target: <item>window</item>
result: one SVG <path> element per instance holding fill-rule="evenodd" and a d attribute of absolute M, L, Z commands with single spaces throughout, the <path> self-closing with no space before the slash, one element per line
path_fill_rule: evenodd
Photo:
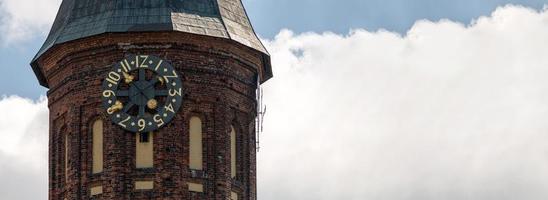
<path fill-rule="evenodd" d="M 69 165 L 65 162 L 67 158 L 66 148 L 67 146 L 66 140 L 67 140 L 66 134 L 67 130 L 66 126 L 62 126 L 58 131 L 55 137 L 55 149 L 53 154 L 55 162 L 53 162 L 51 167 L 53 167 L 53 172 L 52 176 L 54 177 L 53 187 L 59 189 L 63 187 L 67 179 L 66 172 L 66 166 Z"/>
<path fill-rule="evenodd" d="M 150 190 L 154 189 L 154 182 L 152 181 L 146 181 L 142 180 L 144 181 L 135 181 L 135 190 Z"/>
<path fill-rule="evenodd" d="M 236 142 L 236 134 L 235 130 L 233 126 L 231 126 L 230 138 L 231 160 L 231 176 L 232 178 L 236 177 L 237 170 L 236 169 L 237 163 L 237 159 L 236 154 L 237 156 L 236 147 L 237 147 Z"/>
<path fill-rule="evenodd" d="M 98 120 L 93 123 L 92 130 L 92 173 L 99 173 L 103 171 L 103 122 L 102 120 Z"/>
<path fill-rule="evenodd" d="M 68 179 L 69 155 L 69 142 L 70 136 L 67 132 L 64 137 L 64 169 L 65 183 L 68 183 Z"/>
<path fill-rule="evenodd" d="M 198 117 L 193 117 L 190 119 L 189 126 L 189 163 L 190 169 L 197 170 L 203 170 L 203 162 L 202 131 L 202 123 L 200 118 Z"/>
<path fill-rule="evenodd" d="M 231 195 L 230 200 L 238 200 L 238 193 L 234 192 L 231 192 Z"/>
<path fill-rule="evenodd" d="M 95 196 L 103 193 L 103 189 L 102 185 L 94 185 L 96 186 L 92 186 L 90 189 L 90 196 Z"/>
<path fill-rule="evenodd" d="M 136 167 L 139 168 L 152 168 L 153 166 L 153 133 L 142 133 L 137 135 L 136 136 Z M 145 139 L 147 140 L 142 140 Z"/>
<path fill-rule="evenodd" d="M 188 184 L 188 190 L 191 192 L 196 192 L 200 193 L 204 192 L 204 189 L 203 184 L 193 183 L 190 182 L 186 184 Z"/>

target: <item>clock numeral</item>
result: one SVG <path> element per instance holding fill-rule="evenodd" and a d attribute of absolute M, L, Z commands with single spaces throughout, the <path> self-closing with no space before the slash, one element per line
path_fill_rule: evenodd
<path fill-rule="evenodd" d="M 108 78 L 107 76 L 106 81 L 110 82 L 111 83 L 116 85 L 117 83 L 118 85 L 118 80 L 119 82 L 121 78 L 120 74 L 111 71 L 110 73 L 109 71 Z"/>
<path fill-rule="evenodd" d="M 182 90 L 182 88 L 178 88 L 178 90 L 174 89 L 169 89 L 169 95 L 172 96 L 177 96 L 175 95 L 181 96 Z"/>
<path fill-rule="evenodd" d="M 123 69 L 126 73 L 130 71 L 131 69 L 131 67 L 128 62 L 127 59 L 123 59 L 125 60 L 121 62 L 120 63 Z"/>
<path fill-rule="evenodd" d="M 150 66 L 146 65 L 146 62 L 149 56 L 147 55 L 142 55 L 140 56 L 136 56 L 136 64 L 137 62 L 136 66 L 138 64 L 137 68 L 147 68 Z M 140 63 L 138 62 L 138 58 L 140 57 L 145 59 Z"/>
<path fill-rule="evenodd" d="M 125 123 L 131 119 L 131 118 L 129 115 L 127 118 L 123 120 L 118 123 L 119 125 L 125 128 L 127 128 L 126 124 L 123 123 Z"/>
<path fill-rule="evenodd" d="M 104 90 L 103 93 L 103 97 L 108 97 L 106 98 L 113 96 L 115 96 L 116 95 L 114 91 L 110 90 Z"/>
<path fill-rule="evenodd" d="M 164 106 L 166 110 L 171 112 L 174 113 L 175 113 L 174 109 L 172 104 L 171 103 L 168 105 Z"/>
<path fill-rule="evenodd" d="M 156 122 L 158 127 L 162 126 L 163 124 L 164 126 L 164 121 L 159 114 L 155 114 L 153 118 L 155 122 Z"/>
<path fill-rule="evenodd" d="M 138 120 L 138 126 L 140 127 L 139 131 L 140 131 L 144 130 L 146 126 L 146 122 L 145 119 L 142 119 Z"/>
<path fill-rule="evenodd" d="M 178 76 L 175 71 L 176 70 L 173 70 L 171 71 L 173 75 L 165 75 L 163 76 L 167 83 L 169 83 L 169 79 L 167 78 L 178 78 Z"/>
<path fill-rule="evenodd" d="M 161 64 L 162 64 L 163 60 L 160 60 L 155 68 L 155 71 L 157 71 Z"/>

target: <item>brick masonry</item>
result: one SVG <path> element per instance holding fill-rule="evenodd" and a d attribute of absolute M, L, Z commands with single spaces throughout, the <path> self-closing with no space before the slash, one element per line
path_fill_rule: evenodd
<path fill-rule="evenodd" d="M 230 191 L 236 191 L 241 199 L 256 199 L 256 160 L 254 119 L 256 115 L 256 104 L 255 95 L 257 75 L 261 76 L 261 82 L 271 77 L 263 71 L 264 61 L 260 52 L 230 40 L 178 32 L 150 32 L 148 33 L 109 33 L 64 43 L 54 47 L 41 56 L 38 62 L 50 88 L 48 94 L 50 114 L 49 159 L 49 199 L 90 199 L 90 188 L 101 183 L 104 193 L 93 198 L 98 199 L 230 199 Z M 154 134 L 154 169 L 135 169 L 135 134 L 125 131 L 110 122 L 101 106 L 101 84 L 114 63 L 131 53 L 154 55 L 171 62 L 181 77 L 184 91 L 184 103 L 172 122 Z M 188 166 L 189 143 L 188 138 L 189 121 L 192 116 L 201 117 L 203 124 L 203 171 L 191 171 Z M 92 154 L 91 149 L 92 141 L 91 126 L 96 119 L 104 119 L 104 172 L 92 175 Z M 230 125 L 235 127 L 237 134 L 237 148 L 238 176 L 233 179 L 230 175 Z M 134 180 L 154 180 L 154 189 L 147 191 L 134 191 Z M 192 193 L 188 191 L 187 182 L 203 183 L 205 193 Z M 64 141 L 68 133 L 68 177 L 65 177 Z"/>

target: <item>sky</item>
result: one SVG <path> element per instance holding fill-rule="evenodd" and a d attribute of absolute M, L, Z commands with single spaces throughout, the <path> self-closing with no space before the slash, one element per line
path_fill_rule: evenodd
<path fill-rule="evenodd" d="M 326 0 L 246 0 L 245 5 L 256 30 L 271 53 L 275 77 L 264 84 L 265 102 L 268 107 L 258 160 L 258 199 L 370 199 L 389 200 L 468 199 L 473 200 L 548 199 L 548 128 L 548 83 L 546 79 L 548 72 L 548 11 L 544 7 L 545 1 L 462 0 L 458 1 L 422 0 L 412 1 Z M 44 97 L 46 89 L 39 86 L 28 64 L 44 40 L 57 9 L 60 0 L 0 0 L 0 110 L 0 122 L 0 133 L 5 137 L 0 142 L 0 180 L 0 199 L 45 199 L 47 192 L 47 102 Z M 14 193 L 23 186 L 32 192 Z"/>

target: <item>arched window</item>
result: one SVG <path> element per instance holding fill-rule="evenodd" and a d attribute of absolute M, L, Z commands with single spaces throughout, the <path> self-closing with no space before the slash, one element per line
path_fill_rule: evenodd
<path fill-rule="evenodd" d="M 236 168 L 237 164 L 237 159 L 236 154 L 237 156 L 237 151 L 236 146 L 237 148 L 236 141 L 236 132 L 233 126 L 231 126 L 230 138 L 231 160 L 231 176 L 232 178 L 236 177 L 237 172 Z"/>
<path fill-rule="evenodd" d="M 203 161 L 202 132 L 202 123 L 200 118 L 198 117 L 193 117 L 190 119 L 189 126 L 189 163 L 190 169 L 197 170 L 203 170 Z"/>
<path fill-rule="evenodd" d="M 149 133 L 138 133 L 136 136 L 136 167 L 139 168 L 152 168 L 153 166 L 153 133 L 151 132 Z"/>
<path fill-rule="evenodd" d="M 63 186 L 66 181 L 66 167 L 68 164 L 66 163 L 67 157 L 66 148 L 67 144 L 66 142 L 67 138 L 66 136 L 67 130 L 66 126 L 62 126 L 55 135 L 55 148 L 52 162 L 53 172 L 53 176 L 55 181 L 52 182 L 54 188 L 59 188 L 63 187 Z"/>
<path fill-rule="evenodd" d="M 99 173 L 103 171 L 103 121 L 99 119 L 94 122 L 92 128 L 92 173 Z"/>
<path fill-rule="evenodd" d="M 65 184 L 68 183 L 69 167 L 69 148 L 70 148 L 69 144 L 70 140 L 70 136 L 68 132 L 64 131 L 63 130 L 64 138 L 64 168 Z"/>

